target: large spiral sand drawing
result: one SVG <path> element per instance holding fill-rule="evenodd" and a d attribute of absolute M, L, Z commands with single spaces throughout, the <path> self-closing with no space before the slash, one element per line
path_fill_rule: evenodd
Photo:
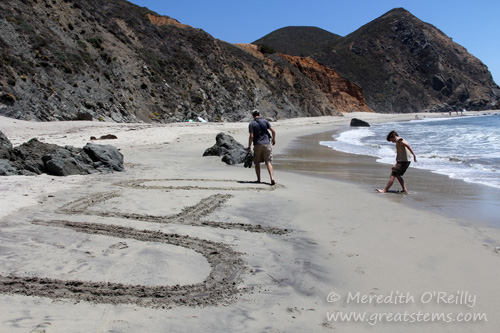
<path fill-rule="evenodd" d="M 103 235 L 125 239 L 133 239 L 145 242 L 158 242 L 188 248 L 203 255 L 211 267 L 211 271 L 203 282 L 189 285 L 159 286 L 134 285 L 96 281 L 61 280 L 40 277 L 0 276 L 0 292 L 18 295 L 48 297 L 54 299 L 72 299 L 97 303 L 120 304 L 127 303 L 145 307 L 170 308 L 177 305 L 202 306 L 220 304 L 228 301 L 245 290 L 238 286 L 242 279 L 241 274 L 245 271 L 246 267 L 241 255 L 226 244 L 190 236 L 177 234 L 169 234 L 157 231 L 142 230 L 110 224 L 103 224 L 87 222 L 72 222 L 65 220 L 54 220 L 48 221 L 36 220 L 31 222 L 36 225 L 49 227 L 68 228 L 74 231 L 94 235 Z M 127 219 L 158 223 L 173 223 L 193 226 L 240 230 L 244 232 L 251 232 L 277 234 L 286 234 L 289 230 L 242 223 L 232 223 L 202 220 L 207 216 L 219 208 L 233 196 L 229 194 L 215 194 L 204 198 L 194 206 L 184 208 L 180 213 L 164 216 L 92 210 L 93 205 L 120 196 L 120 190 L 94 194 L 65 205 L 56 211 L 58 214 L 109 217 Z M 170 186 L 169 190 L 189 189 L 202 190 L 219 190 L 228 189 L 234 191 L 250 190 L 246 187 L 236 188 L 177 186 Z M 135 180 L 128 182 L 123 182 L 115 185 L 143 189 L 151 189 L 144 182 L 160 180 Z M 184 180 L 174 179 L 177 183 Z M 233 182 L 223 180 L 219 182 Z M 191 181 L 204 181 L 189 179 Z"/>

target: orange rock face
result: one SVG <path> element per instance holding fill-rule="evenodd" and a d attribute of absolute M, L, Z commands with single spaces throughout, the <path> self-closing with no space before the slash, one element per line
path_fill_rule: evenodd
<path fill-rule="evenodd" d="M 182 28 L 191 27 L 188 25 L 183 24 L 176 20 L 172 18 L 164 16 L 156 16 L 151 14 L 147 14 L 147 16 L 151 22 L 153 24 L 157 26 L 170 25 L 174 25 L 178 27 Z"/>
<path fill-rule="evenodd" d="M 301 73 L 305 75 L 312 81 L 316 83 L 321 90 L 336 109 L 342 112 L 374 112 L 366 103 L 362 89 L 356 84 L 341 77 L 336 71 L 329 67 L 322 65 L 310 58 L 306 57 L 302 57 L 278 54 L 298 69 Z"/>

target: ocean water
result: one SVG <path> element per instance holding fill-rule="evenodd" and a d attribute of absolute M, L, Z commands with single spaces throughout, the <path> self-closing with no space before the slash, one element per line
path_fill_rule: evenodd
<path fill-rule="evenodd" d="M 329 141 L 321 141 L 320 144 L 342 152 L 376 157 L 378 163 L 395 164 L 395 144 L 386 141 L 386 136 L 393 129 L 410 144 L 417 157 L 417 163 L 412 162 L 412 167 L 424 169 L 468 182 L 486 185 L 500 189 L 500 115 L 494 115 L 454 116 L 447 118 L 437 118 L 378 124 L 373 125 L 368 128 L 362 127 L 354 128 L 336 135 Z"/>

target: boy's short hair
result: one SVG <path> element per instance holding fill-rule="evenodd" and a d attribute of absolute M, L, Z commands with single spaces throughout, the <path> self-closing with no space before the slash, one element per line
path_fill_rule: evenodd
<path fill-rule="evenodd" d="M 255 108 L 252 112 L 252 116 L 255 117 L 256 116 L 260 116 L 260 112 L 256 109 Z"/>
<path fill-rule="evenodd" d="M 392 137 L 397 136 L 398 136 L 398 133 L 397 132 L 393 130 L 394 131 L 389 132 L 389 134 L 388 134 L 386 139 L 388 140 L 386 141 L 391 141 Z"/>

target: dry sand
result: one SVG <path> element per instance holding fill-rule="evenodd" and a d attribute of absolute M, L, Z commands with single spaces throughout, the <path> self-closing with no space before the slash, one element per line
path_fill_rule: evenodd
<path fill-rule="evenodd" d="M 495 332 L 500 324 L 499 254 L 500 236 L 497 229 L 479 227 L 424 210 L 419 210 L 353 183 L 297 174 L 276 169 L 277 186 L 251 183 L 255 178 L 254 171 L 239 166 L 227 166 L 217 157 L 202 157 L 203 150 L 213 145 L 217 132 L 227 132 L 244 145 L 247 141 L 247 124 L 190 123 L 166 125 L 130 124 L 111 124 L 86 122 L 31 123 L 0 117 L 0 129 L 16 145 L 35 137 L 44 142 L 82 147 L 93 137 L 114 133 L 119 139 L 101 142 L 117 146 L 125 156 L 125 172 L 60 178 L 50 176 L 0 177 L 0 332 L 11 332 L 329 332 Z M 353 116 L 372 122 L 413 119 L 414 115 L 351 114 L 340 118 L 324 117 L 279 121 L 273 124 L 277 132 L 276 156 L 285 150 L 296 136 L 345 127 Z M 333 318 L 342 315 L 365 315 L 364 320 L 352 318 Z M 268 180 L 265 167 L 262 180 Z"/>

